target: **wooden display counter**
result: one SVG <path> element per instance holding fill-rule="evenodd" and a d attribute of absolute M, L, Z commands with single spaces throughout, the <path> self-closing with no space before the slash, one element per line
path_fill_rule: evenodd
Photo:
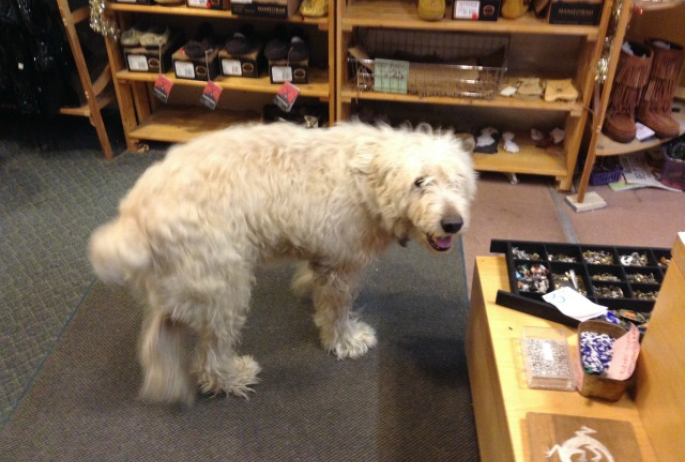
<path fill-rule="evenodd" d="M 657 459 L 646 428 L 641 419 L 637 406 L 626 394 L 617 402 L 607 402 L 585 398 L 576 392 L 543 390 L 528 388 L 521 355 L 520 340 L 524 326 L 554 327 L 563 331 L 567 336 L 572 349 L 577 345 L 575 330 L 495 304 L 498 289 L 508 290 L 509 286 L 505 257 L 477 257 L 472 289 L 470 318 L 466 340 L 466 348 L 481 459 L 485 462 L 533 461 L 529 444 L 528 425 L 526 419 L 528 413 L 545 413 L 626 421 L 631 424 L 644 462 L 667 459 Z M 676 354 L 685 355 L 685 349 L 681 348 Z M 684 432 L 682 426 L 676 432 Z"/>

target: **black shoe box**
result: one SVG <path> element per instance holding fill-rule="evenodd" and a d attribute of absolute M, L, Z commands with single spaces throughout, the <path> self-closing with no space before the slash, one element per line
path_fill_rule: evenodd
<path fill-rule="evenodd" d="M 155 73 L 163 73 L 169 71 L 171 67 L 172 57 L 173 52 L 183 40 L 181 34 L 174 34 L 164 46 L 155 48 L 139 46 L 129 47 L 124 47 L 123 52 L 127 67 L 130 72 Z"/>
<path fill-rule="evenodd" d="M 309 59 L 299 61 L 291 61 L 285 60 L 273 61 L 269 60 L 269 75 L 271 83 L 275 84 L 287 82 L 294 83 L 308 83 L 309 67 Z"/>
<path fill-rule="evenodd" d="M 219 74 L 219 63 L 218 59 L 219 49 L 214 49 L 204 57 L 200 58 L 192 58 L 185 54 L 185 48 L 181 48 L 172 55 L 173 67 L 176 78 L 190 80 L 207 81 L 216 78 Z"/>
<path fill-rule="evenodd" d="M 221 75 L 226 76 L 253 78 L 258 78 L 265 67 L 265 60 L 259 51 L 248 54 L 236 56 L 230 54 L 224 49 L 219 51 L 218 59 L 220 64 Z"/>

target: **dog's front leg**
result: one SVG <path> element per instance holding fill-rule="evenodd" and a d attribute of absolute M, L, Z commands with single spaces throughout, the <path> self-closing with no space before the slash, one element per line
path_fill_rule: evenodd
<path fill-rule="evenodd" d="M 365 323 L 358 320 L 351 310 L 355 295 L 355 288 L 359 271 L 319 270 L 318 275 L 313 285 L 313 301 L 315 308 L 314 320 L 320 331 L 320 335 L 323 347 L 327 350 L 335 353 L 338 358 L 356 358 L 363 355 L 377 343 L 374 329 Z"/>

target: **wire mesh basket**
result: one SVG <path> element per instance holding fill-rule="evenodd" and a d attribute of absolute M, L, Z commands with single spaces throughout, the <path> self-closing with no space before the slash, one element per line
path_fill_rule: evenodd
<path fill-rule="evenodd" d="M 358 52 L 348 58 L 350 69 L 350 81 L 358 90 L 410 94 L 421 96 L 464 97 L 490 99 L 496 95 L 506 71 L 506 63 L 509 41 L 509 35 L 395 30 L 383 29 L 360 29 L 356 37 L 357 49 L 365 51 L 361 57 Z"/>

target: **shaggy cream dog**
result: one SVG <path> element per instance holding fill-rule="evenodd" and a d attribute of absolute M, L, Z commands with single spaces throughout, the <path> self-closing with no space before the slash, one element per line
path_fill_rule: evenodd
<path fill-rule="evenodd" d="M 427 127 L 395 129 L 352 122 L 325 129 L 305 129 L 291 124 L 251 125 L 226 129 L 171 148 L 165 159 L 150 167 L 121 202 L 118 217 L 97 229 L 90 239 L 90 259 L 97 275 L 103 282 L 130 285 L 147 306 L 138 353 L 145 378 L 140 397 L 154 401 L 193 403 L 197 384 L 204 393 L 228 392 L 243 397 L 258 380 L 259 364 L 250 356 L 239 356 L 235 350 L 247 315 L 257 264 L 279 257 L 289 257 L 305 261 L 292 283 L 297 294 L 311 293 L 322 346 L 340 358 L 358 358 L 376 344 L 375 330 L 350 313 L 362 270 L 394 242 L 405 243 L 412 237 L 438 253 L 451 249 L 454 235 L 467 227 L 476 182 L 469 151 L 473 149 L 473 139 L 459 140 L 451 133 L 438 133 Z M 184 365 L 183 338 L 192 330 L 198 334 L 198 353 L 192 365 Z"/>

